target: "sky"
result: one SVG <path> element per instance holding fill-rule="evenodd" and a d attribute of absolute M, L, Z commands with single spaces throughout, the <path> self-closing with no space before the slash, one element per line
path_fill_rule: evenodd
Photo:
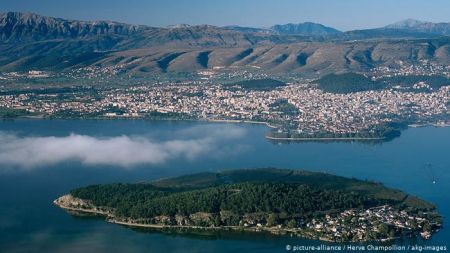
<path fill-rule="evenodd" d="M 111 20 L 128 23 L 155 26 L 165 26 L 177 24 L 207 24 L 219 26 L 230 25 L 235 25 L 255 27 L 268 27 L 275 24 L 298 23 L 307 21 L 321 23 L 345 31 L 350 30 L 381 27 L 405 19 L 410 18 L 435 22 L 450 22 L 450 0 L 444 0 L 219 0 L 88 0 L 0 0 L 0 12 L 14 11 L 33 12 L 42 15 L 80 20 Z"/>

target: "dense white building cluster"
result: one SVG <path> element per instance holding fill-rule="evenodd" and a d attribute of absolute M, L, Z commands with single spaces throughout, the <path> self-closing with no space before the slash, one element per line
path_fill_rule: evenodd
<path fill-rule="evenodd" d="M 200 85 L 179 83 L 170 85 L 158 86 L 147 86 L 101 90 L 96 94 L 76 92 L 62 98 L 56 94 L 35 94 L 31 93 L 16 95 L 6 95 L 0 96 L 0 107 L 21 109 L 46 115 L 62 115 L 66 112 L 75 112 L 81 115 L 100 117 L 146 117 L 151 112 L 186 114 L 196 118 L 207 119 L 226 119 L 262 121 L 283 124 L 288 122 L 300 132 L 313 133 L 319 131 L 338 133 L 358 132 L 394 119 L 416 119 L 425 120 L 449 113 L 450 86 L 446 86 L 432 92 L 409 92 L 391 89 L 343 94 L 327 93 L 315 88 L 299 84 L 294 84 L 269 91 L 258 91 L 246 90 L 236 87 L 232 89 L 217 84 Z M 278 101 L 284 101 L 296 109 L 296 113 L 287 113 L 273 105 Z"/>
<path fill-rule="evenodd" d="M 399 211 L 389 205 L 385 205 L 364 210 L 358 210 L 350 209 L 333 216 L 327 215 L 322 219 L 314 219 L 305 226 L 328 241 L 345 241 L 352 237 L 354 241 L 375 239 L 377 234 L 382 234 L 381 238 L 390 239 L 395 239 L 399 233 L 404 234 L 409 234 L 418 229 L 423 230 L 420 234 L 424 239 L 429 239 L 431 235 L 430 227 L 437 224 L 435 224 L 425 218 L 410 214 L 404 210 Z"/>

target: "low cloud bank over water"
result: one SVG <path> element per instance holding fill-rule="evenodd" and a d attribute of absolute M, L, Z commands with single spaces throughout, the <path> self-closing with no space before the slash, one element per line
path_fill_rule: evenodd
<path fill-rule="evenodd" d="M 108 165 L 126 167 L 141 165 L 163 164 L 173 159 L 180 159 L 193 160 L 203 156 L 215 157 L 228 155 L 243 148 L 230 146 L 226 141 L 240 138 L 246 134 L 245 129 L 235 126 L 204 126 L 202 127 L 195 127 L 173 133 L 173 139 L 162 141 L 157 141 L 146 137 L 136 136 L 95 137 L 87 135 L 73 134 L 61 137 L 49 136 L 42 137 L 36 136 L 28 137 L 22 137 L 15 134 L 0 132 L 0 166 L 23 168 L 33 168 L 51 165 L 66 161 L 78 161 L 86 165 Z"/>

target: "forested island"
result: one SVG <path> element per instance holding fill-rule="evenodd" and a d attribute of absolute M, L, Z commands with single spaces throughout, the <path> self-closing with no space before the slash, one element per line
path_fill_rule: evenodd
<path fill-rule="evenodd" d="M 307 238 L 338 242 L 343 241 L 357 241 L 388 240 L 407 236 L 428 238 L 442 226 L 442 220 L 432 204 L 397 190 L 388 188 L 379 183 L 341 177 L 323 173 L 294 170 L 268 169 L 234 170 L 212 173 L 202 173 L 160 180 L 146 183 L 94 185 L 76 189 L 54 201 L 56 205 L 76 214 L 83 213 L 92 213 L 106 216 L 107 221 L 128 226 L 162 229 L 192 229 L 258 231 L 263 231 L 279 234 L 292 234 Z"/>
<path fill-rule="evenodd" d="M 400 136 L 401 135 L 401 131 L 407 128 L 407 124 L 403 122 L 390 122 L 380 125 L 379 125 L 367 130 L 358 132 L 354 132 L 338 133 L 326 131 L 310 132 L 288 129 L 280 129 L 280 128 L 269 131 L 266 135 L 266 138 L 270 140 L 281 141 L 388 141 Z"/>

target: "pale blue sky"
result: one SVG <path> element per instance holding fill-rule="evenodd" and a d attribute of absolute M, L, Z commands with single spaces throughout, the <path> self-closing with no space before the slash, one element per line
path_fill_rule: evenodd
<path fill-rule="evenodd" d="M 26 11 L 51 16 L 74 19 L 89 20 L 112 20 L 136 24 L 142 24 L 154 26 L 164 26 L 183 23 L 191 24 L 234 25 L 261 27 L 267 27 L 274 24 L 295 23 L 309 21 L 321 23 L 341 30 L 345 30 L 380 27 L 403 19 L 410 18 L 436 22 L 450 22 L 450 0 L 220 0 L 91 0 L 0 0 L 0 12 L 13 11 Z"/>

